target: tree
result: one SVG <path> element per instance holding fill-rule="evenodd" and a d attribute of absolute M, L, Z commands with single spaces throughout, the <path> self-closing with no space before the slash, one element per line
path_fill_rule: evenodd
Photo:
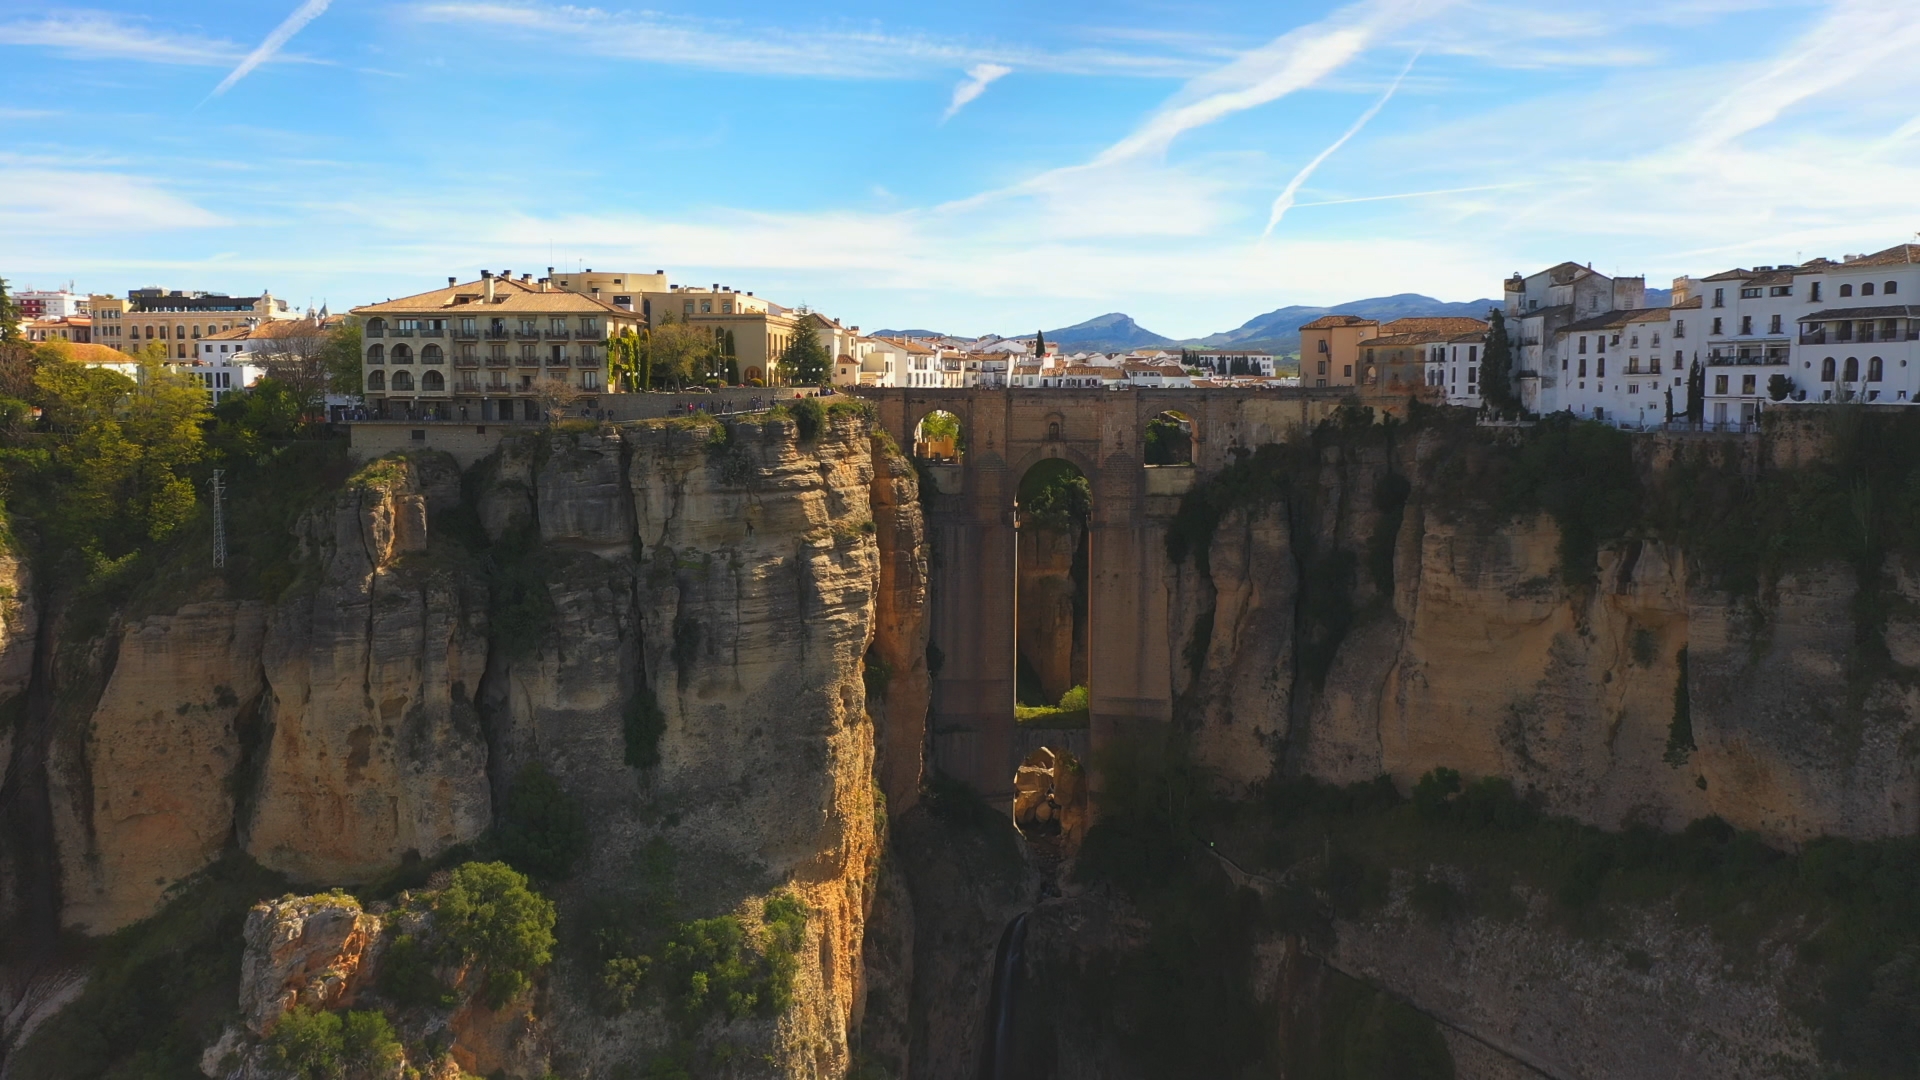
<path fill-rule="evenodd" d="M 363 336 L 360 320 L 356 317 L 349 317 L 328 331 L 323 349 L 322 358 L 327 375 L 327 390 L 335 394 L 358 397 L 363 391 L 362 372 Z"/>
<path fill-rule="evenodd" d="M 664 316 L 661 325 L 651 332 L 651 379 L 679 389 L 704 369 L 704 362 L 715 346 L 711 331 Z"/>
<path fill-rule="evenodd" d="M 309 319 L 269 323 L 256 327 L 246 343 L 249 358 L 263 367 L 280 384 L 282 391 L 298 403 L 301 421 L 305 426 L 325 417 L 325 395 L 341 377 L 347 351 L 350 347 L 353 392 L 358 392 L 360 366 L 359 332 L 356 327 L 350 332 L 351 342 L 336 343 L 332 332 Z"/>
<path fill-rule="evenodd" d="M 271 1061 L 299 1080 L 372 1080 L 389 1076 L 404 1061 L 404 1051 L 389 1022 L 378 1011 L 354 1011 L 343 1014 L 295 1007 L 281 1017 L 266 1042 Z"/>
<path fill-rule="evenodd" d="M 796 328 L 792 339 L 780 355 L 777 365 L 790 385 L 816 386 L 824 385 L 830 376 L 833 359 L 815 331 L 810 316 L 803 316 Z"/>
<path fill-rule="evenodd" d="M 1502 312 L 1495 308 L 1490 313 L 1488 330 L 1483 351 L 1480 375 L 1481 393 L 1487 405 L 1497 413 L 1517 413 L 1522 405 L 1514 392 L 1511 346 Z"/>
<path fill-rule="evenodd" d="M 529 888 L 527 878 L 504 863 L 473 863 L 458 867 L 435 905 L 436 923 L 448 947 L 462 960 L 474 962 L 485 968 L 484 1001 L 498 1009 L 529 986 L 534 975 L 551 960 L 557 911 L 552 903 Z"/>
<path fill-rule="evenodd" d="M 1035 355 L 1039 357 L 1044 357 L 1046 350 L 1046 343 L 1043 331 L 1036 331 Z"/>
<path fill-rule="evenodd" d="M 565 416 L 572 405 L 583 397 L 585 392 L 562 377 L 548 374 L 536 379 L 530 387 L 530 392 L 549 422 L 557 421 Z"/>
<path fill-rule="evenodd" d="M 1767 385 L 1767 392 L 1771 400 L 1777 402 L 1785 401 L 1792 392 L 1795 384 L 1791 378 L 1781 373 L 1776 373 L 1770 376 Z"/>
<path fill-rule="evenodd" d="M 1704 420 L 1705 412 L 1705 372 L 1696 357 L 1689 370 L 1688 379 L 1688 401 L 1687 416 L 1690 421 L 1698 423 Z"/>
<path fill-rule="evenodd" d="M 20 311 L 8 292 L 6 279 L 0 277 L 0 343 L 16 343 L 22 339 L 19 327 Z"/>

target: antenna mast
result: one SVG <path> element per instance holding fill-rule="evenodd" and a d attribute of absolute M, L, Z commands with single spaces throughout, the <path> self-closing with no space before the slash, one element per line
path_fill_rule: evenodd
<path fill-rule="evenodd" d="M 214 469 L 210 486 L 212 497 L 214 534 L 213 541 L 213 567 L 224 568 L 227 552 L 223 497 L 225 489 L 223 479 L 224 469 Z"/>

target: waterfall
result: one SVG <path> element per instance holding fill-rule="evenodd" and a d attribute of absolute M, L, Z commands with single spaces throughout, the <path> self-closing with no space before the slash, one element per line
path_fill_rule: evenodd
<path fill-rule="evenodd" d="M 1016 998 L 1027 928 L 1028 913 L 1023 912 L 1012 920 L 1004 930 L 997 950 L 988 1010 L 985 1042 L 980 1060 L 979 1080 L 1011 1080 L 1014 1060 L 1014 1038 L 1013 1027 L 1018 1003 Z"/>

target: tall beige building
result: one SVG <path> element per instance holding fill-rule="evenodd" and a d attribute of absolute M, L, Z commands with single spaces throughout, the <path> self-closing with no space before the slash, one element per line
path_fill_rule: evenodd
<path fill-rule="evenodd" d="M 92 341 L 130 353 L 154 342 L 165 346 L 169 360 L 190 362 L 197 356 L 199 339 L 259 322 L 300 317 L 282 300 L 268 292 L 255 297 L 235 297 L 220 293 L 144 288 L 130 291 L 125 299 L 98 295 L 90 297 L 89 305 L 93 320 Z"/>
<path fill-rule="evenodd" d="M 582 396 L 577 407 L 593 409 L 596 396 L 606 392 L 607 339 L 641 327 L 640 315 L 593 296 L 558 287 L 555 283 L 483 272 L 480 280 L 462 284 L 450 276 L 446 288 L 353 309 L 363 321 L 363 381 L 366 404 L 373 417 L 394 419 L 509 420 L 542 418 L 543 381 L 559 380 Z"/>

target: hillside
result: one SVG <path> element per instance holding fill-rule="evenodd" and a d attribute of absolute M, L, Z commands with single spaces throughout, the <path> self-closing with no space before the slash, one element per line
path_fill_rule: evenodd
<path fill-rule="evenodd" d="M 1299 326 L 1325 314 L 1355 315 L 1385 322 L 1406 317 L 1463 317 L 1484 318 L 1489 308 L 1499 306 L 1499 301 L 1488 299 L 1450 303 L 1420 294 L 1403 293 L 1354 301 L 1330 307 L 1291 305 L 1257 316 L 1235 329 L 1195 340 L 1186 344 L 1220 348 L 1263 349 L 1279 353 L 1297 353 L 1299 345 Z"/>
<path fill-rule="evenodd" d="M 1177 343 L 1173 339 L 1154 333 L 1140 326 L 1129 316 L 1123 313 L 1113 312 L 1070 326 L 1045 331 L 1046 339 L 1068 351 L 1098 351 L 1105 352 L 1169 346 Z"/>

